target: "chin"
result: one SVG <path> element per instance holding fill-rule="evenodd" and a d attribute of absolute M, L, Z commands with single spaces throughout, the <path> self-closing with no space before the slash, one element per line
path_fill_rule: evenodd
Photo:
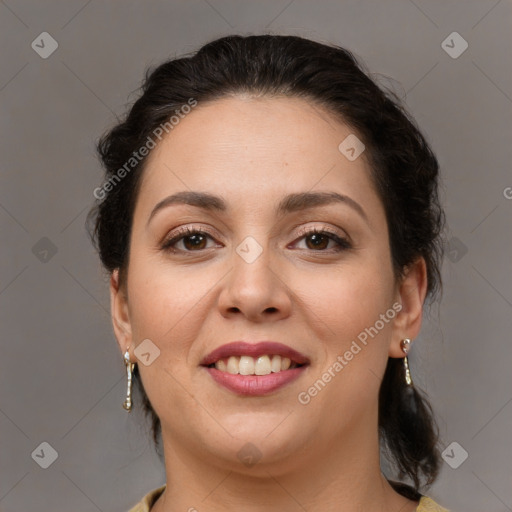
<path fill-rule="evenodd" d="M 232 459 L 233 452 L 239 462 L 246 458 L 258 459 L 258 464 L 265 464 L 281 462 L 289 457 L 297 454 L 307 441 L 308 437 L 304 423 L 298 425 L 293 414 L 263 414 L 255 412 L 251 413 L 238 414 L 234 417 L 229 417 L 219 420 L 226 430 L 218 441 L 212 449 L 216 451 L 220 449 L 227 458 Z"/>

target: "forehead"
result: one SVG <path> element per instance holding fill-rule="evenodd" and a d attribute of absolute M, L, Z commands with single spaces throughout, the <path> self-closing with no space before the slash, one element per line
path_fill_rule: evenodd
<path fill-rule="evenodd" d="M 263 97 L 235 96 L 198 104 L 190 114 L 186 115 L 165 138 L 148 159 L 153 160 L 178 149 L 183 149 L 177 157 L 181 162 L 185 159 L 197 161 L 220 158 L 224 161 L 250 157 L 260 162 L 281 160 L 281 162 L 318 158 L 320 154 L 338 156 L 338 147 L 340 135 L 351 133 L 351 129 L 338 121 L 322 107 L 305 99 L 285 97 Z"/>
<path fill-rule="evenodd" d="M 339 144 L 355 131 L 340 121 L 318 104 L 301 98 L 235 96 L 199 104 L 174 127 L 148 156 L 140 190 L 140 202 L 155 204 L 166 195 L 179 190 L 210 190 L 222 194 L 238 208 L 252 199 L 256 205 L 289 192 L 302 192 L 315 189 L 333 189 L 340 193 L 355 196 L 355 200 L 364 201 L 364 195 L 375 195 L 365 154 L 350 162 L 339 150 Z"/>

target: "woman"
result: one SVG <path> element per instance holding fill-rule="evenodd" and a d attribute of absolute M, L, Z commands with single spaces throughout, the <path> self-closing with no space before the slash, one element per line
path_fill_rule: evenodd
<path fill-rule="evenodd" d="M 424 303 L 439 291 L 444 215 L 438 200 L 438 163 L 423 136 L 389 92 L 385 93 L 366 75 L 348 50 L 292 36 L 226 36 L 202 47 L 195 55 L 166 62 L 146 76 L 142 94 L 125 119 L 100 140 L 98 150 L 106 170 L 106 182 L 94 192 L 100 202 L 90 213 L 95 222 L 93 236 L 110 279 L 113 328 L 127 368 L 128 386 L 124 408 L 131 410 L 131 378 L 142 394 L 142 405 L 151 418 L 155 445 L 162 441 L 167 484 L 150 492 L 132 511 L 170 512 L 180 510 L 271 510 L 418 511 L 443 510 L 419 490 L 434 480 L 440 468 L 436 425 L 429 405 L 412 381 L 406 356 L 420 330 Z M 408 486 L 382 473 L 380 451 Z"/>

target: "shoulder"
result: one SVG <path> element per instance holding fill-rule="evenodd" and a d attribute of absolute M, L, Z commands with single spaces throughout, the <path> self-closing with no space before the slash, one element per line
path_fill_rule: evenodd
<path fill-rule="evenodd" d="M 422 496 L 417 507 L 416 512 L 449 512 L 448 510 L 442 507 L 436 503 L 431 499 L 425 496 Z"/>
<path fill-rule="evenodd" d="M 430 498 L 420 493 L 415 489 L 409 485 L 398 481 L 388 480 L 390 485 L 394 488 L 394 490 L 403 496 L 411 500 L 419 502 L 415 512 L 451 512 L 436 503 Z"/>
<path fill-rule="evenodd" d="M 153 490 L 148 493 L 132 508 L 127 512 L 149 512 L 152 506 L 163 492 L 166 486 L 164 485 L 160 487 Z"/>

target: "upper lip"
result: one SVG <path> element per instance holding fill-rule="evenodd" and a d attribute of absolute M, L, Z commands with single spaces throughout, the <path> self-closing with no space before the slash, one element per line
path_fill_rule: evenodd
<path fill-rule="evenodd" d="M 278 355 L 289 358 L 291 361 L 301 365 L 309 363 L 309 359 L 304 355 L 288 346 L 278 342 L 268 341 L 263 341 L 256 343 L 249 343 L 241 341 L 236 341 L 221 346 L 215 349 L 209 354 L 203 358 L 200 364 L 203 366 L 208 366 L 218 361 L 218 360 L 232 356 L 245 356 L 258 357 L 264 355 Z"/>

